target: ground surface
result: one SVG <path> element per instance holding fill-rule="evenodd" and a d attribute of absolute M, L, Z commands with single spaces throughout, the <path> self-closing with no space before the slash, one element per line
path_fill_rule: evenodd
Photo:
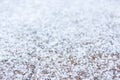
<path fill-rule="evenodd" d="M 0 0 L 0 80 L 120 80 L 120 30 L 120 0 Z"/>

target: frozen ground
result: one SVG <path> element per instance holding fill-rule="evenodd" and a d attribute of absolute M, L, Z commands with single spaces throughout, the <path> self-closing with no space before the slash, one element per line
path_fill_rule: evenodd
<path fill-rule="evenodd" d="M 0 0 L 0 80 L 120 80 L 120 22 L 120 0 Z"/>

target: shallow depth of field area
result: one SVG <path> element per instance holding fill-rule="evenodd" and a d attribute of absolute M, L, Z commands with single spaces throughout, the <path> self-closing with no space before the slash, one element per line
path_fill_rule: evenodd
<path fill-rule="evenodd" d="M 0 0 L 0 80 L 120 80 L 120 0 Z"/>

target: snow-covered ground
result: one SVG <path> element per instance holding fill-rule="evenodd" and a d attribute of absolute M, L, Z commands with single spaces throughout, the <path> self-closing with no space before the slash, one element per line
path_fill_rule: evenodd
<path fill-rule="evenodd" d="M 120 0 L 0 0 L 0 80 L 120 80 Z"/>

